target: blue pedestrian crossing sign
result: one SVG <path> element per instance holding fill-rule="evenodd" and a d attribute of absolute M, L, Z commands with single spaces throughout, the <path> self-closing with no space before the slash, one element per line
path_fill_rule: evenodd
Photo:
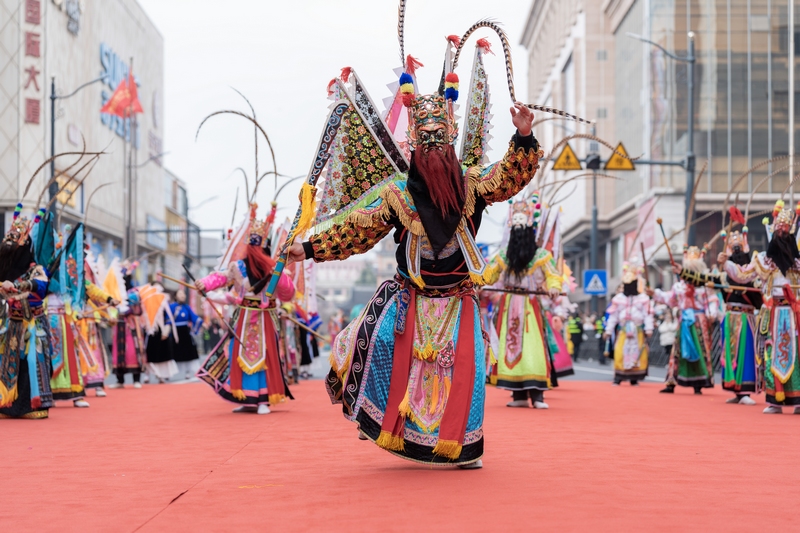
<path fill-rule="evenodd" d="M 585 270 L 583 273 L 583 288 L 584 294 L 591 295 L 607 295 L 607 272 L 604 270 Z"/>

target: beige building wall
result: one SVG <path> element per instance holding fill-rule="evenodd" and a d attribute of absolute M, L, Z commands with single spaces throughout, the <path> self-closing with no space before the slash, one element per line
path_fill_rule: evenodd
<path fill-rule="evenodd" d="M 159 151 L 164 138 L 163 121 L 164 46 L 162 36 L 135 0 L 104 0 L 100 2 L 69 2 L 65 0 L 0 0 L 0 208 L 8 212 L 20 199 L 21 190 L 39 165 L 50 156 L 50 79 L 56 77 L 56 94 L 63 96 L 108 72 L 112 74 L 113 84 L 94 83 L 70 98 L 57 100 L 55 130 L 56 152 L 80 151 L 83 137 L 88 151 L 106 151 L 74 197 L 75 206 L 65 208 L 65 221 L 82 219 L 86 201 L 93 190 L 101 184 L 112 183 L 93 196 L 87 224 L 89 232 L 119 241 L 122 237 L 125 209 L 125 168 L 130 146 L 117 132 L 102 121 L 100 109 L 130 65 L 130 57 L 134 58 L 134 73 L 144 114 L 138 115 L 139 147 L 136 156 L 138 164 Z M 144 228 L 147 214 L 164 219 L 163 168 L 151 161 L 137 170 L 135 224 Z M 32 208 L 50 177 L 49 168 L 45 168 L 37 177 L 24 203 Z M 39 100 L 38 124 L 25 122 L 26 102 L 31 97 Z M 26 55 L 26 32 L 36 34 L 40 43 L 40 58 Z M 72 155 L 56 160 L 56 172 L 63 171 L 77 160 Z M 41 19 L 38 25 L 27 22 L 26 13 L 37 4 Z M 38 71 L 35 83 L 29 83 L 31 65 Z M 137 241 L 144 246 L 146 236 L 140 235 Z M 113 52 L 119 61 L 110 61 Z"/>

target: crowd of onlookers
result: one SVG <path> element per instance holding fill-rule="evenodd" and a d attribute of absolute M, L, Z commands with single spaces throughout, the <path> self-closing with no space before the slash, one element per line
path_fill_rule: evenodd
<path fill-rule="evenodd" d="M 594 313 L 581 313 L 575 312 L 569 318 L 567 324 L 567 336 L 570 343 L 572 357 L 575 362 L 584 359 L 590 361 L 597 361 L 601 364 L 605 364 L 611 360 L 604 354 L 609 351 L 608 341 L 603 338 L 603 333 L 605 329 L 605 318 Z M 678 323 L 670 309 L 664 306 L 659 306 L 655 312 L 654 336 L 652 349 L 654 344 L 661 347 L 661 354 L 668 357 L 677 334 Z"/>

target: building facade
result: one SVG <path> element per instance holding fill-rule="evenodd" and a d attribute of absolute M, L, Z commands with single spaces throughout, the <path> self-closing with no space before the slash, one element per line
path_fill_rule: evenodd
<path fill-rule="evenodd" d="M 163 167 L 164 139 L 164 38 L 135 0 L 111 0 L 100 3 L 74 0 L 0 0 L 0 214 L 0 221 L 6 225 L 18 200 L 32 210 L 51 177 L 50 167 L 44 167 L 33 180 L 29 193 L 22 199 L 25 186 L 42 163 L 50 157 L 52 140 L 56 153 L 88 151 L 103 152 L 88 176 L 75 154 L 55 159 L 57 182 L 65 188 L 52 208 L 61 211 L 63 224 L 86 220 L 87 235 L 96 256 L 102 254 L 106 259 L 146 256 L 138 275 L 143 283 L 159 268 L 173 275 L 182 275 L 185 258 L 199 255 L 199 232 L 191 232 L 185 184 Z M 122 80 L 132 71 L 143 111 L 133 121 L 99 112 Z M 51 110 L 51 93 L 56 95 L 54 116 Z"/>
<path fill-rule="evenodd" d="M 638 164 L 633 172 L 599 172 L 614 176 L 597 180 L 599 242 L 598 267 L 609 271 L 612 293 L 619 280 L 624 260 L 641 262 L 640 243 L 644 243 L 651 282 L 659 286 L 671 283 L 667 252 L 655 221 L 662 218 L 673 254 L 680 255 L 684 241 L 686 170 L 673 164 L 684 161 L 688 142 L 688 64 L 673 60 L 661 50 L 637 39 L 637 35 L 655 42 L 679 57 L 688 55 L 688 32 L 694 32 L 696 61 L 694 83 L 694 144 L 697 186 L 695 223 L 697 245 L 712 240 L 722 227 L 722 207 L 738 198 L 741 211 L 753 192 L 749 224 L 752 248 L 763 249 L 766 240 L 760 219 L 789 184 L 788 45 L 788 1 L 779 0 L 607 0 L 599 3 L 586 0 L 534 0 L 522 40 L 529 52 L 529 97 L 534 103 L 550 104 L 596 121 L 597 135 L 614 145 L 621 141 L 630 155 L 650 162 L 670 162 L 674 165 Z M 577 179 L 565 210 L 564 254 L 578 280 L 589 265 L 589 244 L 592 198 L 592 179 Z M 536 127 L 546 149 L 577 129 L 575 125 L 552 119 Z M 586 172 L 544 171 L 541 185 L 548 199 L 555 183 Z M 599 148 L 602 159 L 608 159 L 612 151 L 585 139 L 572 139 L 571 144 L 580 157 Z M 776 159 L 741 178 L 748 169 L 771 158 Z M 713 256 L 722 248 L 718 238 L 709 254 Z M 576 301 L 588 301 L 579 290 Z"/>

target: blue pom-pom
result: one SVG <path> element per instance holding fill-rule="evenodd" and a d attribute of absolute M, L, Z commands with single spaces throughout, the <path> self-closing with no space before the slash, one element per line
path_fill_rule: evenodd
<path fill-rule="evenodd" d="M 413 80 L 412 76 L 407 73 L 403 72 L 405 73 L 402 73 L 399 79 L 399 83 L 400 85 L 409 84 L 413 84 Z"/>
<path fill-rule="evenodd" d="M 453 101 L 457 101 L 459 93 L 458 90 L 451 88 L 447 88 L 444 95 L 446 99 Z"/>

